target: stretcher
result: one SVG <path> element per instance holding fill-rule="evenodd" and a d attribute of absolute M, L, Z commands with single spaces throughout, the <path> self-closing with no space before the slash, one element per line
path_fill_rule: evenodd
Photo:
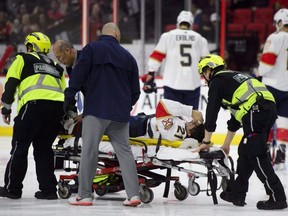
<path fill-rule="evenodd" d="M 139 138 L 130 138 L 130 142 L 137 170 L 140 188 L 140 198 L 143 203 L 149 203 L 154 199 L 154 194 L 151 188 L 159 186 L 161 183 L 165 183 L 163 197 L 167 198 L 171 182 L 174 181 L 174 195 L 179 200 L 185 200 L 189 194 L 193 196 L 198 195 L 200 191 L 205 191 L 208 196 L 212 196 L 214 204 L 218 204 L 216 191 L 222 188 L 225 190 L 229 181 L 234 180 L 234 169 L 233 160 L 225 155 L 223 151 L 215 147 L 211 147 L 209 152 L 193 153 L 191 149 L 172 148 L 179 145 L 180 141 L 172 141 L 157 139 L 150 139 L 141 137 Z M 63 169 L 68 172 L 73 171 L 77 173 L 70 175 L 60 175 L 58 185 L 58 193 L 60 197 L 65 199 L 70 197 L 72 193 L 76 193 L 78 188 L 78 179 L 77 174 L 80 161 L 82 141 L 80 137 L 73 137 L 69 136 L 60 136 L 59 142 L 53 146 L 55 157 L 55 167 Z M 98 196 L 103 196 L 107 193 L 120 191 L 124 189 L 120 168 L 114 150 L 107 137 L 104 135 L 102 141 L 99 146 L 99 159 L 98 168 L 92 186 L 93 189 Z M 188 179 L 188 187 L 181 184 L 179 176 L 171 176 L 172 170 L 187 173 Z M 198 170 L 188 169 L 182 166 L 183 163 L 196 164 L 205 167 L 206 171 L 204 172 Z M 207 188 L 201 189 L 196 180 L 201 177 L 207 178 Z M 160 174 L 159 170 L 164 171 L 165 174 Z M 70 164 L 75 164 L 74 169 Z M 220 184 L 217 178 L 221 178 Z"/>

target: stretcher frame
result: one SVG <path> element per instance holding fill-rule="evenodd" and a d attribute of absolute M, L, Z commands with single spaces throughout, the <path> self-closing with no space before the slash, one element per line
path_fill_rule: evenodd
<path fill-rule="evenodd" d="M 232 158 L 228 157 L 230 168 L 223 161 L 225 156 L 222 151 L 220 154 L 215 152 L 214 156 L 206 152 L 200 154 L 201 158 L 187 161 L 162 160 L 156 157 L 147 157 L 147 149 L 149 145 L 153 145 L 157 140 L 157 145 L 161 145 L 162 142 L 166 146 L 172 141 L 157 139 L 147 145 L 147 139 L 139 138 L 130 138 L 130 143 L 134 145 L 139 145 L 143 147 L 142 156 L 135 161 L 138 175 L 138 179 L 140 187 L 140 198 L 143 203 L 150 203 L 154 198 L 154 194 L 151 188 L 156 187 L 165 182 L 163 197 L 167 198 L 169 191 L 171 182 L 174 181 L 174 194 L 177 199 L 181 201 L 186 199 L 188 195 L 195 196 L 205 191 L 208 196 L 212 196 L 214 205 L 219 203 L 215 192 L 221 188 L 226 189 L 227 185 L 230 180 L 234 180 L 234 164 Z M 64 149 L 63 144 L 67 138 L 72 137 L 68 135 L 69 136 L 59 136 L 59 141 L 54 147 L 55 159 L 56 163 L 56 168 L 62 168 L 63 170 L 68 172 L 75 171 L 77 174 L 67 175 L 60 175 L 58 185 L 58 193 L 60 197 L 66 199 L 70 197 L 72 193 L 76 193 L 78 188 L 78 177 L 77 175 L 80 161 L 81 151 L 78 146 L 79 142 L 79 138 L 75 137 L 74 146 L 71 148 Z M 121 179 L 121 170 L 118 163 L 116 154 L 99 152 L 99 161 L 97 170 L 95 176 L 106 175 L 115 175 Z M 123 182 L 115 185 L 110 185 L 95 183 L 92 184 L 92 188 L 98 196 L 103 196 L 107 193 L 124 190 Z M 177 176 L 171 176 L 172 170 L 187 173 L 189 178 L 188 183 L 188 188 L 180 183 L 180 178 Z M 184 163 L 198 164 L 207 168 L 207 173 L 197 171 L 185 168 L 180 165 Z M 195 181 L 201 177 L 207 177 L 207 188 L 201 190 L 199 184 Z M 158 170 L 156 169 L 166 170 L 166 174 L 159 174 L 153 171 Z M 222 179 L 219 185 L 217 181 L 217 177 L 221 177 Z M 71 168 L 71 162 L 76 164 L 76 168 Z M 103 141 L 110 140 L 105 136 L 103 136 Z M 63 167 L 59 166 L 59 158 L 62 163 Z M 68 162 L 68 165 L 64 166 L 64 161 Z"/>

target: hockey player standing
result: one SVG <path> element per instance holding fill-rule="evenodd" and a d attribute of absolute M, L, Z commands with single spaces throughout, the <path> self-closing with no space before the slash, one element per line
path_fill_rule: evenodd
<path fill-rule="evenodd" d="M 276 158 L 276 163 L 285 163 L 285 153 L 286 145 L 288 142 L 288 85 L 288 61 L 287 63 L 288 55 L 288 9 L 280 9 L 274 16 L 274 23 L 276 27 L 277 31 L 271 34 L 266 40 L 262 56 L 261 57 L 258 71 L 260 76 L 262 76 L 262 82 L 266 85 L 268 89 L 273 95 L 276 101 L 278 115 L 278 119 L 276 120 L 277 130 L 276 136 L 278 143 L 280 143 Z"/>
<path fill-rule="evenodd" d="M 165 65 L 163 65 L 164 96 L 165 99 L 174 100 L 186 105 L 190 105 L 197 110 L 199 105 L 200 91 L 200 86 L 201 84 L 199 76 L 197 72 L 197 65 L 201 57 L 209 54 L 208 41 L 198 33 L 192 30 L 193 16 L 190 11 L 181 11 L 177 19 L 177 28 L 168 32 L 162 34 L 158 43 L 151 55 L 148 62 L 148 70 L 149 70 L 143 90 L 147 91 L 154 79 L 154 75 L 159 69 L 165 59 Z"/>

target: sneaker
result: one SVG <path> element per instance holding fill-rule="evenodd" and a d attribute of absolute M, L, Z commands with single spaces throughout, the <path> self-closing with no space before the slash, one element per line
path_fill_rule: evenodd
<path fill-rule="evenodd" d="M 141 204 L 141 200 L 140 200 L 139 196 L 134 196 L 129 199 L 126 199 L 123 203 L 124 206 L 128 206 L 135 207 Z"/>
<path fill-rule="evenodd" d="M 58 199 L 58 197 L 56 193 L 57 192 L 47 192 L 37 191 L 34 195 L 34 197 L 38 199 L 53 200 Z"/>
<path fill-rule="evenodd" d="M 274 201 L 271 199 L 270 199 L 266 201 L 259 201 L 257 204 L 257 208 L 263 210 L 267 210 L 282 209 L 287 208 L 287 202 L 285 201 Z"/>
<path fill-rule="evenodd" d="M 0 197 L 6 197 L 10 199 L 20 199 L 22 195 L 23 194 L 16 194 L 9 192 L 8 191 L 5 187 L 0 187 Z"/>
<path fill-rule="evenodd" d="M 93 202 L 92 204 L 92 200 L 91 196 L 90 198 L 81 198 L 77 195 L 74 197 L 72 197 L 68 199 L 68 203 L 71 205 L 84 206 L 92 206 Z"/>

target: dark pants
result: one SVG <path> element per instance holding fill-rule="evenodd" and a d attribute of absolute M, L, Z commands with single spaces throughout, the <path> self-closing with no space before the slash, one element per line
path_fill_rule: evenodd
<path fill-rule="evenodd" d="M 12 144 L 11 156 L 6 168 L 5 175 L 5 186 L 9 192 L 20 195 L 22 194 L 23 182 L 27 170 L 28 160 L 27 158 L 30 145 L 32 143 L 34 149 L 33 153 L 36 166 L 36 173 L 39 184 L 39 189 L 44 192 L 56 192 L 57 181 L 54 172 L 54 153 L 51 147 L 61 127 L 60 122 L 63 115 L 63 103 L 45 100 L 30 101 L 22 107 L 18 115 L 15 117 L 14 122 Z"/>
<path fill-rule="evenodd" d="M 177 90 L 164 86 L 164 98 L 172 100 L 177 101 L 183 104 L 193 106 L 194 111 L 195 110 L 198 110 L 199 105 L 200 93 L 200 87 L 192 91 L 188 90 Z"/>
<path fill-rule="evenodd" d="M 235 199 L 238 199 L 244 201 L 248 190 L 249 180 L 254 170 L 259 179 L 264 185 L 267 194 L 275 201 L 285 201 L 286 197 L 284 189 L 281 182 L 275 173 L 267 153 L 268 149 L 267 144 L 268 135 L 277 117 L 276 105 L 271 102 L 266 102 L 267 109 L 257 108 L 257 106 L 253 106 L 249 112 L 242 119 L 244 135 L 238 148 L 238 153 L 239 157 L 237 163 L 237 173 L 238 175 L 233 185 L 232 190 Z"/>

